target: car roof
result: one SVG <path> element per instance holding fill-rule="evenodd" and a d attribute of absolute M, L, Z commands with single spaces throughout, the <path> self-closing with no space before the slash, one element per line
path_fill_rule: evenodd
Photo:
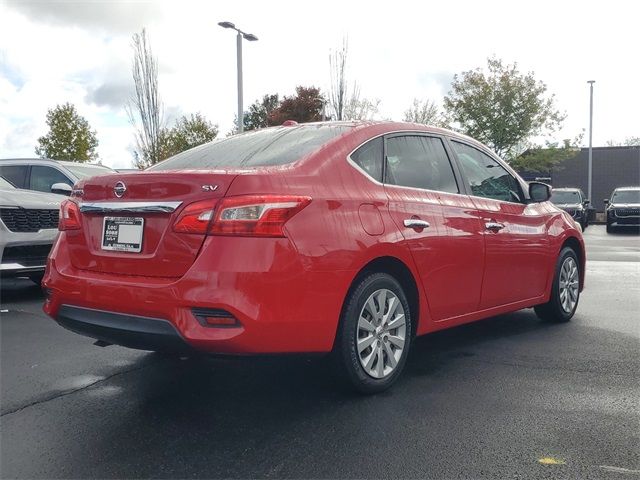
<path fill-rule="evenodd" d="M 629 186 L 625 187 L 618 187 L 613 191 L 633 191 L 640 190 L 640 186 Z"/>
<path fill-rule="evenodd" d="M 58 164 L 63 166 L 67 166 L 84 165 L 95 167 L 104 168 L 108 170 L 112 170 L 111 168 L 104 165 L 93 163 L 82 163 L 70 161 L 57 160 L 45 158 L 8 158 L 4 159 L 0 159 L 0 162 L 22 163 L 31 164 Z"/>
<path fill-rule="evenodd" d="M 576 187 L 562 187 L 558 188 L 553 188 L 553 191 L 581 191 L 581 189 Z"/>

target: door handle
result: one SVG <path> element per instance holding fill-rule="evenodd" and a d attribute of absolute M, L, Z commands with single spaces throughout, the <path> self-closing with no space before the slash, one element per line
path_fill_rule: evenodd
<path fill-rule="evenodd" d="M 414 218 L 409 218 L 411 219 L 405 219 L 403 223 L 405 227 L 416 229 L 422 229 L 430 227 L 430 224 L 426 221 Z"/>
<path fill-rule="evenodd" d="M 496 231 L 498 231 L 506 227 L 505 226 L 504 224 L 497 222 L 491 221 L 485 223 L 485 226 L 487 230 Z"/>

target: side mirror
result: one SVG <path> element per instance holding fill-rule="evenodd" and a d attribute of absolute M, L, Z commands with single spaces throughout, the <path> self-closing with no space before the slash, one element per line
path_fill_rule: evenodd
<path fill-rule="evenodd" d="M 607 205 L 609 204 L 609 199 L 604 199 L 604 204 Z"/>
<path fill-rule="evenodd" d="M 65 195 L 68 196 L 70 195 L 72 191 L 72 187 L 65 183 L 59 182 L 61 183 L 56 183 L 51 186 L 51 192 L 57 194 Z"/>
<path fill-rule="evenodd" d="M 551 186 L 545 183 L 533 181 L 529 183 L 529 196 L 532 202 L 543 202 L 548 201 L 551 196 Z"/>
<path fill-rule="evenodd" d="M 586 206 L 590 204 L 590 199 L 585 199 L 583 202 L 584 205 Z"/>

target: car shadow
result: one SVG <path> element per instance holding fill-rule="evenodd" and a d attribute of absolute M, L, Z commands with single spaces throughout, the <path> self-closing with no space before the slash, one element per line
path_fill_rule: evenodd
<path fill-rule="evenodd" d="M 42 299 L 42 301 L 44 297 L 41 286 L 36 284 L 27 278 L 0 278 L 0 305 L 4 306 L 14 302 L 26 301 Z"/>

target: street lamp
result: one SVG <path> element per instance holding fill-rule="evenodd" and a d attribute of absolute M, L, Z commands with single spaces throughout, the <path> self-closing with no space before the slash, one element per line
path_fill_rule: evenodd
<path fill-rule="evenodd" d="M 593 202 L 592 189 L 592 171 L 593 167 L 592 162 L 592 135 L 593 113 L 593 85 L 595 82 L 595 80 L 590 80 L 586 82 L 590 84 L 590 109 L 589 132 L 588 169 L 588 197 L 592 203 Z"/>
<path fill-rule="evenodd" d="M 224 28 L 229 28 L 235 30 L 237 33 L 237 76 L 238 98 L 238 112 L 237 116 L 238 126 L 238 130 L 241 134 L 243 130 L 243 88 L 242 65 L 242 39 L 250 41 L 257 41 L 258 39 L 256 35 L 244 32 L 238 28 L 232 22 L 219 22 L 218 25 Z"/>

